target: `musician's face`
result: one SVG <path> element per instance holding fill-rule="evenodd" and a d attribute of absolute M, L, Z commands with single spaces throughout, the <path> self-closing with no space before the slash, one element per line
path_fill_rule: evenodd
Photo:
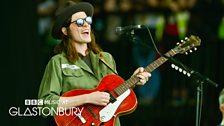
<path fill-rule="evenodd" d="M 71 23 L 69 27 L 68 34 L 72 40 L 73 41 L 77 43 L 87 43 L 91 42 L 91 34 L 90 36 L 91 30 L 91 25 L 89 24 L 91 24 L 88 19 L 90 18 L 88 17 L 87 16 L 85 12 L 78 12 L 74 14 L 73 14 L 71 18 Z M 92 19 L 90 16 L 91 20 L 92 22 Z M 88 21 L 89 23 L 87 23 Z"/>

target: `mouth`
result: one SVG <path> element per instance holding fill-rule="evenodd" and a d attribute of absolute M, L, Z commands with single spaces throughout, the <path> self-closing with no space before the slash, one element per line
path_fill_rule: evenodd
<path fill-rule="evenodd" d="M 82 31 L 82 34 L 87 35 L 91 34 L 90 33 L 90 31 L 89 30 L 86 30 Z"/>

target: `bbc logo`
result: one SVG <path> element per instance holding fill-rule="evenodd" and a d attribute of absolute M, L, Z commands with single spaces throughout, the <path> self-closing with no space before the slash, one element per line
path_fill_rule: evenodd
<path fill-rule="evenodd" d="M 41 99 L 37 99 L 39 100 L 35 99 L 25 99 L 25 105 L 43 105 L 43 100 Z"/>

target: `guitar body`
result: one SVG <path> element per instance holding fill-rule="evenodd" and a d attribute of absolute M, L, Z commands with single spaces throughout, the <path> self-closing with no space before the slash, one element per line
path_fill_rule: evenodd
<path fill-rule="evenodd" d="M 74 111 L 73 113 L 79 110 L 81 114 L 82 118 L 86 121 L 82 121 L 79 117 L 74 114 L 61 114 L 57 115 L 54 117 L 56 122 L 58 126 L 90 126 L 93 124 L 96 126 L 114 126 L 116 117 L 119 115 L 122 115 L 130 113 L 134 111 L 137 106 L 137 101 L 136 96 L 133 90 L 129 89 L 130 91 L 127 96 L 127 97 L 124 98 L 116 109 L 116 110 L 112 107 L 112 108 L 115 112 L 111 118 L 107 121 L 102 122 L 100 119 L 100 115 L 99 113 L 105 106 L 101 106 L 90 104 L 86 104 L 74 108 L 78 110 L 72 110 Z M 112 94 L 115 99 L 118 97 L 116 93 L 114 93 L 114 89 L 124 82 L 124 80 L 118 76 L 116 75 L 112 75 L 112 74 L 104 77 L 100 82 L 97 88 L 89 90 L 81 90 L 83 89 L 72 90 L 62 95 L 66 97 L 72 96 L 76 96 L 79 95 L 86 94 L 97 91 L 106 92 L 110 92 L 110 94 Z M 110 104 L 112 106 L 116 101 Z M 68 113 L 70 112 L 65 112 Z"/>

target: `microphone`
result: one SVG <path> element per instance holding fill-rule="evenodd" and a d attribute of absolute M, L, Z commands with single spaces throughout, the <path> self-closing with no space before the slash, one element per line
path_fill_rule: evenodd
<path fill-rule="evenodd" d="M 115 31 L 117 32 L 115 33 L 122 34 L 126 32 L 138 29 L 141 29 L 142 27 L 142 25 L 129 25 L 131 26 L 120 27 L 120 26 L 115 28 L 117 29 Z"/>

